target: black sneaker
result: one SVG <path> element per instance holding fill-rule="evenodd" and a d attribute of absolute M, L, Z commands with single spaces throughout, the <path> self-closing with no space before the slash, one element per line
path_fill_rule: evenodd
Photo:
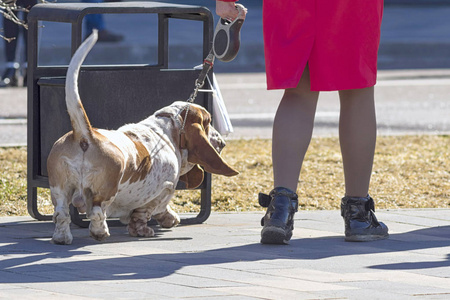
<path fill-rule="evenodd" d="M 344 219 L 345 225 L 345 240 L 351 242 L 359 242 L 379 240 L 388 238 L 388 227 L 383 223 L 378 221 L 375 215 L 374 200 L 369 196 L 364 198 L 354 197 L 347 197 L 347 196 L 341 199 L 341 214 Z"/>
<path fill-rule="evenodd" d="M 263 227 L 261 233 L 261 243 L 266 244 L 289 244 L 292 235 L 294 220 L 294 215 L 298 208 L 298 198 L 297 194 L 287 188 L 277 187 L 268 195 L 261 193 L 259 195 L 259 202 L 262 207 L 267 207 L 267 212 L 260 222 Z"/>

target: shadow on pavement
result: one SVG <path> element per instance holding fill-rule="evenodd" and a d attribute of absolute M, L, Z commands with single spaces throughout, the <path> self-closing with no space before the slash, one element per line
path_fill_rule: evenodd
<path fill-rule="evenodd" d="M 363 243 L 346 243 L 341 236 L 331 236 L 327 237 L 298 239 L 292 240 L 290 246 L 251 244 L 241 246 L 217 248 L 212 250 L 175 253 L 160 253 L 165 250 L 170 251 L 170 244 L 166 249 L 159 244 L 157 248 L 162 249 L 159 254 L 134 255 L 125 251 L 115 251 L 98 253 L 81 249 L 85 246 L 93 245 L 97 242 L 87 237 L 82 238 L 78 237 L 72 245 L 66 246 L 53 245 L 48 242 L 49 237 L 38 237 L 44 232 L 52 232 L 52 223 L 47 223 L 35 224 L 36 237 L 25 237 L 14 239 L 10 234 L 6 241 L 0 241 L 9 245 L 0 246 L 0 253 L 4 257 L 0 262 L 0 271 L 12 275 L 0 277 L 0 283 L 56 282 L 69 281 L 110 280 L 128 280 L 162 278 L 171 275 L 184 267 L 191 266 L 212 265 L 237 262 L 248 262 L 278 260 L 312 260 L 344 256 L 372 254 L 395 253 L 425 249 L 434 249 L 450 246 L 449 234 L 450 226 L 435 227 L 417 230 L 399 234 L 392 234 L 390 239 L 375 242 Z M 398 270 L 434 268 L 450 266 L 450 254 L 445 261 L 408 262 L 369 266 L 373 269 Z M 139 247 L 140 240 L 116 232 L 103 244 L 108 245 L 133 242 Z M 190 237 L 173 239 L 157 237 L 164 233 L 160 229 L 156 238 L 142 240 L 169 241 L 180 240 L 180 242 L 191 239 Z M 145 248 L 153 245 L 143 242 L 139 252 L 145 252 Z M 21 224 L 16 222 L 12 228 L 20 230 Z M 22 257 L 8 257 L 15 254 L 22 254 Z M 152 252 L 156 248 L 150 248 L 148 252 Z M 107 257 L 120 255 L 121 257 Z"/>

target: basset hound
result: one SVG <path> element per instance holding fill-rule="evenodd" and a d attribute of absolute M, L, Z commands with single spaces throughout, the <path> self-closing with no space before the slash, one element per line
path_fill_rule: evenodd
<path fill-rule="evenodd" d="M 73 239 L 70 229 L 70 220 L 69 205 L 73 204 L 81 213 L 85 213 L 90 220 L 90 236 L 97 240 L 103 240 L 110 235 L 106 221 L 106 217 L 118 217 L 123 223 L 128 224 L 128 231 L 131 236 L 150 237 L 154 235 L 154 230 L 146 225 L 149 219 L 154 218 L 164 229 L 176 226 L 180 221 L 179 216 L 170 208 L 169 203 L 174 193 L 179 180 L 185 182 L 187 188 L 195 188 L 203 182 L 204 171 L 227 176 L 238 175 L 237 171 L 224 161 L 219 154 L 225 144 L 219 133 L 212 127 L 210 114 L 201 106 L 185 102 L 176 102 L 157 111 L 146 119 L 138 123 L 125 125 L 115 131 L 93 128 L 83 107 L 78 91 L 78 74 L 83 61 L 97 40 L 97 35 L 95 31 L 78 49 L 71 60 L 67 73 L 65 86 L 67 107 L 73 129 L 55 142 L 48 157 L 47 166 L 51 197 L 54 207 L 53 221 L 57 224 L 51 241 L 56 244 L 71 244 Z"/>

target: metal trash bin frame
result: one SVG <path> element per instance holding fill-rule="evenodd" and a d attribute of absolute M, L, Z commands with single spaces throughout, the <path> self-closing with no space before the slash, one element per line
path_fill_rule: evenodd
<path fill-rule="evenodd" d="M 183 19 L 203 22 L 203 57 L 207 56 L 212 45 L 213 27 L 213 16 L 207 8 L 198 6 L 151 2 L 114 2 L 110 3 L 80 3 L 38 4 L 31 9 L 28 15 L 28 100 L 27 172 L 27 203 L 29 215 L 38 220 L 51 220 L 53 215 L 45 215 L 40 213 L 38 208 L 37 193 L 37 188 L 49 188 L 48 178 L 46 174 L 46 159 L 48 154 L 42 149 L 49 148 L 48 141 L 44 142 L 46 133 L 41 130 L 42 123 L 46 123 L 46 118 L 42 116 L 41 106 L 45 106 L 45 101 L 40 95 L 48 90 L 53 97 L 55 93 L 62 97 L 61 93 L 64 89 L 64 79 L 68 66 L 38 66 L 38 21 L 58 22 L 71 24 L 71 54 L 73 54 L 82 42 L 82 20 L 88 14 L 141 14 L 146 13 L 158 15 L 158 61 L 156 65 L 146 65 L 96 66 L 82 67 L 80 77 L 80 93 L 84 103 L 83 88 L 83 81 L 88 82 L 95 78 L 107 74 L 114 78 L 123 74 L 134 74 L 139 77 L 139 72 L 146 74 L 158 74 L 158 78 L 162 75 L 177 82 L 177 90 L 182 90 L 183 98 L 173 99 L 168 99 L 167 105 L 176 100 L 183 100 L 187 99 L 194 86 L 194 82 L 200 71 L 196 70 L 173 70 L 168 69 L 169 58 L 168 29 L 170 19 Z M 198 224 L 203 222 L 209 217 L 211 210 L 211 174 L 206 173 L 204 181 L 200 187 L 201 193 L 200 211 L 197 216 L 182 218 L 180 224 Z M 207 110 L 212 111 L 212 97 L 208 92 L 197 97 L 196 103 L 203 105 Z M 77 210 L 71 206 L 72 222 L 83 227 L 87 226 L 88 222 L 84 220 L 85 216 L 78 214 Z M 117 225 L 119 221 L 108 219 L 109 225 Z M 184 189 L 183 183 L 179 183 L 176 189 Z M 90 118 L 95 119 L 93 112 L 87 112 Z M 147 116 L 157 109 L 155 107 Z M 94 126 L 103 127 L 92 122 Z M 137 119 L 132 122 L 137 122 L 143 119 Z M 65 109 L 64 114 L 68 117 Z"/>

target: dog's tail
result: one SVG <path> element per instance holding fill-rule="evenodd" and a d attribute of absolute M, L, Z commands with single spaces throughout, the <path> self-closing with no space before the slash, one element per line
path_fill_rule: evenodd
<path fill-rule="evenodd" d="M 81 66 L 87 55 L 97 41 L 98 35 L 97 30 L 94 30 L 92 34 L 82 43 L 73 56 L 70 62 L 67 73 L 65 86 L 66 100 L 66 104 L 70 118 L 75 138 L 80 141 L 92 138 L 92 128 L 81 101 L 78 90 L 78 77 Z"/>

